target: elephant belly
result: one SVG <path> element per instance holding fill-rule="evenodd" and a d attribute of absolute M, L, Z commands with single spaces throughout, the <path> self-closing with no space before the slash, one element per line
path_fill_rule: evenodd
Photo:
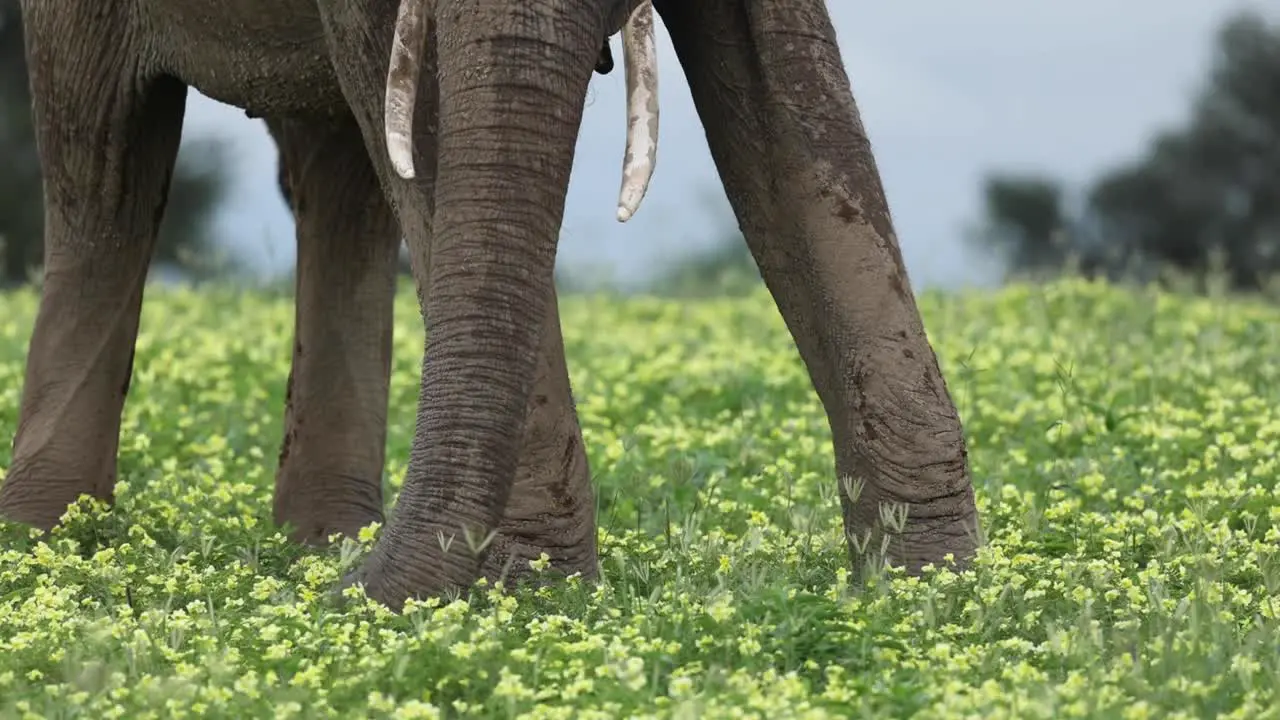
<path fill-rule="evenodd" d="M 158 71 L 175 76 L 208 97 L 243 109 L 253 116 L 296 114 L 332 114 L 346 112 L 346 106 L 331 64 L 315 0 L 138 0 L 143 39 Z"/>

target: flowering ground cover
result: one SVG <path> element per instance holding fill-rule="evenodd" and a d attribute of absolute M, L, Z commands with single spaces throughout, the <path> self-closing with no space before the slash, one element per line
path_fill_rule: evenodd
<path fill-rule="evenodd" d="M 293 313 L 290 298 L 217 292 L 150 291 L 123 430 L 117 505 L 109 513 L 82 502 L 46 545 L 16 526 L 0 526 L 0 718 L 497 717 L 560 718 L 677 717 L 1280 718 L 1280 311 L 1257 302 L 1206 300 L 1064 280 L 1046 287 L 1013 286 L 997 292 L 922 297 L 926 323 L 965 424 L 986 543 L 971 572 L 938 570 L 919 580 L 881 571 L 849 584 L 826 420 L 783 324 L 767 295 L 703 302 L 569 298 L 561 303 L 570 364 L 598 490 L 602 584 L 569 582 L 535 591 L 483 587 L 464 602 L 413 604 L 396 616 L 369 602 L 332 603 L 326 593 L 377 532 L 326 552 L 287 545 L 270 524 L 271 485 L 278 446 Z M 407 287 L 398 298 L 387 473 L 392 496 L 403 480 L 416 397 L 421 345 L 415 300 Z M 0 469 L 8 465 L 34 294 L 0 298 Z"/>

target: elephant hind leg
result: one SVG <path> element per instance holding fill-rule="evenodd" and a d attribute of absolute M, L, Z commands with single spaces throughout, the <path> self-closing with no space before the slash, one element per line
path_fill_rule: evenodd
<path fill-rule="evenodd" d="M 827 412 L 832 431 L 845 524 L 851 554 L 879 550 L 886 542 L 887 560 L 915 572 L 928 563 L 940 563 L 949 552 L 963 565 L 976 549 L 977 517 L 960 421 L 928 340 L 909 284 L 870 145 L 858 114 L 823 0 L 709 0 L 697 3 L 655 1 L 686 74 L 724 186 L 759 268 L 793 336 Z M 885 506 L 897 506 L 898 516 L 880 515 Z M 855 499 L 850 480 L 864 481 Z"/>
<path fill-rule="evenodd" d="M 332 532 L 353 536 L 366 524 L 383 521 L 382 475 L 384 460 L 396 263 L 399 240 L 398 224 L 385 198 L 353 117 L 339 121 L 270 119 L 267 124 L 280 152 L 280 183 L 295 217 L 297 250 L 295 336 L 274 502 L 274 522 L 291 526 L 292 540 L 323 544 Z"/>
<path fill-rule="evenodd" d="M 127 39 L 125 13 L 104 11 L 92 2 L 69 2 L 56 4 L 30 4 L 24 17 L 33 100 L 33 117 L 44 176 L 45 226 L 44 285 L 29 350 L 12 464 L 0 489 L 0 516 L 45 529 L 53 527 L 69 504 L 85 493 L 110 502 L 114 487 L 121 414 L 129 384 L 145 279 L 180 139 L 187 86 L 166 76 L 149 76 L 137 67 L 137 56 Z"/>

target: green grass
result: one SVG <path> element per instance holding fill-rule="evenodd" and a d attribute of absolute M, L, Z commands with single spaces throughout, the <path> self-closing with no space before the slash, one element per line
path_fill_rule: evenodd
<path fill-rule="evenodd" d="M 986 543 L 971 573 L 937 571 L 922 579 L 874 573 L 863 587 L 848 584 L 826 418 L 769 297 L 689 303 L 571 299 L 562 302 L 568 354 L 598 490 L 603 583 L 510 593 L 483 587 L 467 603 L 412 605 L 399 617 L 368 601 L 335 610 L 324 594 L 368 543 L 306 553 L 283 542 L 270 523 L 270 498 L 291 340 L 292 301 L 248 295 L 152 291 L 148 299 L 121 443 L 119 501 L 111 513 L 79 505 L 47 546 L 13 525 L 0 528 L 0 717 L 520 717 L 539 718 L 693 717 L 1280 718 L 1280 466 L 1280 310 L 1244 301 L 1219 302 L 1074 282 L 921 300 L 926 323 L 965 424 Z M 388 483 L 395 490 L 403 480 L 416 397 L 421 330 L 412 293 L 400 294 L 389 434 Z M 0 467 L 7 467 L 34 299 L 30 293 L 0 298 Z"/>

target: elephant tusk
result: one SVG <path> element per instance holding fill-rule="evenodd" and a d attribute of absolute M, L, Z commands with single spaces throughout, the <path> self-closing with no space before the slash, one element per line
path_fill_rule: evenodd
<path fill-rule="evenodd" d="M 635 214 L 646 192 L 656 164 L 658 124 L 657 57 L 652 1 L 644 0 L 632 13 L 623 29 L 624 62 L 627 92 L 628 130 L 617 216 L 620 222 L 626 222 Z M 412 124 L 421 65 L 419 56 L 425 37 L 426 0 L 401 0 L 394 32 L 388 73 L 384 116 L 387 150 L 394 169 L 402 178 L 411 179 L 415 176 L 413 157 Z"/>
<path fill-rule="evenodd" d="M 426 31 L 425 14 L 428 0 L 401 0 L 395 27 L 388 72 L 384 116 L 387 149 L 393 168 L 402 178 L 411 179 L 415 176 L 413 156 L 412 129 L 413 115 L 421 68 L 420 54 L 423 47 Z"/>
<path fill-rule="evenodd" d="M 659 118 L 657 83 L 657 57 L 652 0 L 644 0 L 634 10 L 623 28 L 624 68 L 626 79 L 628 127 L 617 216 L 619 222 L 626 222 L 635 214 L 646 192 L 656 164 L 657 142 Z"/>

